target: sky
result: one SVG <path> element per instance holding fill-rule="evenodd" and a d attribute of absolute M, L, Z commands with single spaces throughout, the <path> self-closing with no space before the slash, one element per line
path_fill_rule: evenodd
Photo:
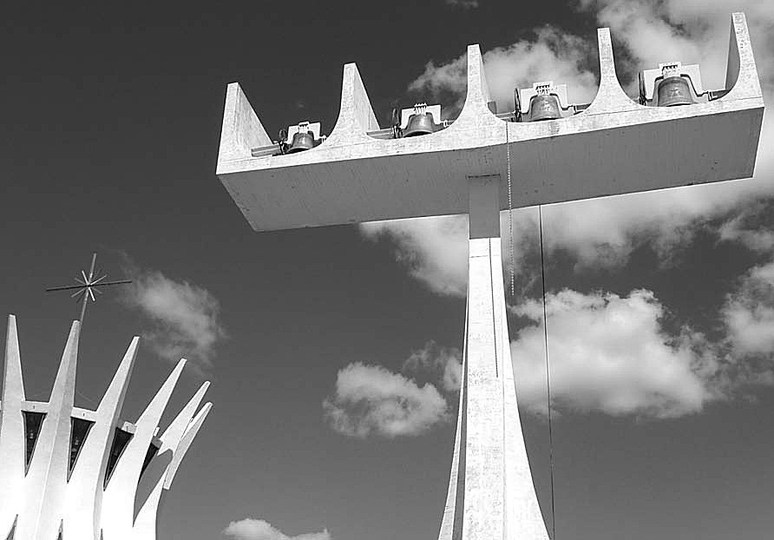
<path fill-rule="evenodd" d="M 464 48 L 480 43 L 492 93 L 505 109 L 514 87 L 548 79 L 567 84 L 571 101 L 589 102 L 597 89 L 596 27 L 611 27 L 620 79 L 633 96 L 637 72 L 671 60 L 700 64 L 705 87 L 722 88 L 731 11 L 746 11 L 766 100 L 774 97 L 774 7 L 763 0 L 545 1 L 534 4 L 476 0 L 317 3 L 301 0 L 291 2 L 39 4 L 5 5 L 0 20 L 4 80 L 0 88 L 3 187 L 0 198 L 0 310 L 17 315 L 27 399 L 47 399 L 76 305 L 65 295 L 45 294 L 44 288 L 69 283 L 97 250 L 100 265 L 113 279 L 132 278 L 133 285 L 109 292 L 87 311 L 81 344 L 76 405 L 94 409 L 134 334 L 143 340 L 122 417 L 134 421 L 181 356 L 190 359 L 164 421 L 183 405 L 204 379 L 213 381 L 207 397 L 214 405 L 160 510 L 160 540 L 379 540 L 437 536 L 450 466 L 464 322 L 467 224 L 464 216 L 265 233 L 253 233 L 214 174 L 226 84 L 238 80 L 270 134 L 303 120 L 321 121 L 326 133 L 336 120 L 343 63 L 356 61 L 381 124 L 387 126 L 392 106 L 407 107 L 418 101 L 440 102 L 451 116 L 465 92 Z M 774 204 L 774 126 L 764 121 L 755 176 L 750 180 L 543 207 L 552 394 L 556 538 L 579 540 L 674 538 L 712 540 L 769 538 L 774 526 Z M 536 208 L 513 211 L 515 292 L 507 295 L 514 365 L 525 437 L 543 515 L 551 523 L 545 366 Z"/>

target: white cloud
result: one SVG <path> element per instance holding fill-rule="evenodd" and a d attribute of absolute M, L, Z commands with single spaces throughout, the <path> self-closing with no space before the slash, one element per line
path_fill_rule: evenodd
<path fill-rule="evenodd" d="M 360 225 L 360 231 L 367 239 L 376 240 L 386 236 L 395 242 L 395 258 L 407 267 L 410 275 L 438 294 L 459 296 L 465 294 L 467 287 L 467 216 L 462 216 L 437 218 L 426 218 L 366 223 Z"/>
<path fill-rule="evenodd" d="M 221 534 L 234 540 L 331 540 L 331 536 L 327 530 L 315 533 L 308 533 L 295 536 L 289 536 L 283 533 L 264 520 L 247 518 L 241 520 L 232 522 L 223 530 Z"/>
<path fill-rule="evenodd" d="M 460 390 L 462 372 L 461 353 L 459 349 L 440 346 L 432 340 L 426 343 L 421 349 L 413 351 L 403 365 L 402 370 L 409 373 L 421 374 L 425 373 L 438 380 L 443 390 L 450 392 Z"/>
<path fill-rule="evenodd" d="M 582 294 L 574 291 L 564 290 L 547 298 L 552 400 L 556 409 L 583 412 L 597 411 L 612 415 L 629 415 L 671 417 L 698 412 L 713 395 L 702 375 L 710 366 L 692 350 L 693 342 L 701 338 L 688 332 L 677 338 L 668 335 L 660 325 L 665 310 L 649 290 L 637 290 L 624 297 L 609 293 Z M 521 331 L 511 346 L 520 402 L 535 413 L 547 411 L 545 361 L 542 322 L 542 303 L 530 301 L 514 309 L 516 313 L 530 319 L 532 323 Z"/>
<path fill-rule="evenodd" d="M 774 223 L 766 223 L 770 218 L 771 206 L 767 204 L 759 204 L 749 206 L 722 224 L 718 229 L 718 235 L 720 240 L 724 241 L 739 242 L 752 251 L 763 253 L 768 253 L 774 251 Z"/>
<path fill-rule="evenodd" d="M 738 355 L 770 355 L 768 366 L 770 370 L 774 372 L 774 261 L 764 265 L 754 267 L 742 278 L 739 288 L 729 296 L 723 310 L 724 319 L 728 329 L 728 338 L 732 346 L 733 352 Z"/>
<path fill-rule="evenodd" d="M 323 401 L 323 409 L 326 420 L 335 431 L 347 436 L 362 438 L 373 435 L 387 438 L 420 435 L 437 424 L 448 420 L 447 404 L 444 398 L 432 384 L 419 385 L 413 380 L 379 366 L 368 366 L 361 363 L 354 363 L 346 366 L 338 372 L 334 394 Z"/>
<path fill-rule="evenodd" d="M 153 329 L 144 333 L 144 337 L 157 354 L 164 358 L 174 361 L 184 357 L 197 363 L 199 368 L 210 368 L 216 345 L 225 337 L 225 332 L 219 321 L 220 306 L 216 298 L 206 290 L 184 281 L 175 281 L 165 276 L 160 271 L 134 271 L 132 284 L 127 290 L 124 300 L 127 304 L 137 309 L 153 323 Z"/>
<path fill-rule="evenodd" d="M 553 408 L 560 411 L 599 412 L 615 416 L 631 415 L 658 418 L 675 417 L 698 412 L 709 402 L 731 400 L 740 396 L 750 397 L 749 391 L 757 387 L 774 386 L 774 261 L 750 270 L 727 300 L 719 316 L 724 335 L 713 342 L 686 326 L 675 334 L 667 331 L 663 322 L 668 312 L 649 290 L 635 290 L 625 297 L 604 291 L 587 294 L 566 290 L 547 296 L 550 378 Z M 533 300 L 510 309 L 530 322 L 516 336 L 511 348 L 520 403 L 535 414 L 547 411 L 546 367 L 541 302 Z"/>

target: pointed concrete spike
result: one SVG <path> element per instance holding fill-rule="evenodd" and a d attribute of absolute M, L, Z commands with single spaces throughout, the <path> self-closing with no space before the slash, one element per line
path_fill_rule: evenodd
<path fill-rule="evenodd" d="M 753 54 L 752 46 L 746 19 L 744 13 L 737 12 L 732 14 L 731 29 L 725 84 L 725 88 L 730 92 L 722 99 L 727 100 L 733 99 L 760 98 L 762 95 L 759 78 Z"/>
<path fill-rule="evenodd" d="M 344 64 L 339 116 L 326 142 L 327 145 L 345 144 L 360 140 L 360 141 L 371 140 L 366 134 L 367 131 L 378 130 L 379 126 L 371 102 L 356 64 L 350 63 Z"/>
<path fill-rule="evenodd" d="M 8 530 L 12 522 L 15 530 L 22 501 L 18 494 L 23 491 L 25 468 L 25 457 L 24 448 L 25 434 L 22 410 L 22 403 L 25 398 L 15 316 L 9 315 L 5 355 L 5 367 L 3 377 L 2 406 L 0 410 L 0 482 L 3 486 L 0 490 L 0 530 Z"/>
<path fill-rule="evenodd" d="M 75 384 L 77 368 L 77 362 L 80 330 L 81 326 L 79 321 L 73 321 L 51 394 L 50 401 L 50 407 L 53 409 L 58 409 L 64 406 L 72 407 L 75 394 Z"/>
<path fill-rule="evenodd" d="M 491 99 L 482 55 L 479 44 L 472 44 L 467 47 L 467 83 L 466 96 L 462 114 L 482 114 L 485 109 L 489 113 L 488 103 Z"/>
<path fill-rule="evenodd" d="M 99 508 L 102 502 L 105 472 L 113 440 L 136 357 L 139 340 L 137 336 L 131 341 L 121 362 L 96 411 L 96 420 L 83 444 L 76 465 L 68 482 L 68 495 L 65 514 L 68 518 L 68 537 L 94 539 L 100 525 L 101 519 L 99 512 L 95 513 L 93 508 Z"/>
<path fill-rule="evenodd" d="M 178 444 L 186 429 L 197 410 L 206 392 L 210 385 L 209 381 L 203 383 L 194 395 L 171 423 L 160 437 L 163 443 L 159 453 L 163 452 L 167 448 L 175 448 Z"/>
<path fill-rule="evenodd" d="M 174 453 L 172 463 L 170 464 L 164 484 L 164 489 L 170 489 L 174 477 L 184 457 L 203 424 L 212 407 L 212 403 L 208 402 L 202 408 L 189 425 Z"/>
<path fill-rule="evenodd" d="M 51 508 L 58 508 L 66 499 L 66 493 L 70 451 L 71 421 L 75 392 L 79 336 L 81 327 L 79 321 L 74 321 L 70 330 L 49 402 L 48 412 L 43 422 L 25 480 L 30 485 L 38 486 L 33 495 L 28 492 L 25 502 L 28 512 L 20 517 L 20 536 L 32 538 L 52 538 L 56 535 L 53 519 L 45 519 Z"/>
<path fill-rule="evenodd" d="M 598 42 L 598 54 L 600 74 L 600 81 L 596 96 L 584 113 L 588 115 L 603 114 L 639 109 L 643 107 L 631 99 L 624 91 L 617 76 L 611 37 L 609 28 L 599 28 L 597 32 Z"/>
<path fill-rule="evenodd" d="M 139 337 L 135 336 L 132 340 L 111 382 L 98 407 L 98 415 L 102 415 L 112 411 L 114 423 L 120 413 L 134 366 L 139 342 Z"/>
<path fill-rule="evenodd" d="M 223 162 L 232 159 L 247 158 L 251 157 L 251 148 L 272 145 L 272 141 L 252 107 L 248 99 L 238 83 L 234 82 L 228 85 L 225 98 L 225 112 L 222 126 L 218 161 L 219 165 Z"/>
<path fill-rule="evenodd" d="M 3 404 L 12 400 L 17 400 L 21 401 L 25 399 L 22 369 L 21 368 L 20 349 L 18 339 L 18 334 L 15 315 L 9 315 L 8 321 L 7 332 L 5 356 L 5 365 L 3 381 L 3 389 L 2 398 Z"/>
<path fill-rule="evenodd" d="M 167 379 L 141 415 L 137 422 L 137 425 L 148 423 L 157 426 L 186 363 L 186 359 L 181 359 Z"/>
<path fill-rule="evenodd" d="M 115 536 L 121 538 L 132 529 L 135 517 L 133 509 L 144 460 L 159 422 L 186 362 L 183 358 L 177 365 L 136 422 L 136 429 L 117 464 L 105 491 L 103 511 L 112 516 L 111 524 L 104 527 L 107 532 L 106 536 Z"/>

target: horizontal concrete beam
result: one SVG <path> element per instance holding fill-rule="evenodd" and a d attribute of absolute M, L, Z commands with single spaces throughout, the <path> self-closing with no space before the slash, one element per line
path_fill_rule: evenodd
<path fill-rule="evenodd" d="M 764 105 L 744 14 L 733 14 L 725 96 L 710 102 L 671 108 L 645 107 L 631 100 L 622 89 L 616 75 L 609 29 L 598 29 L 600 86 L 592 105 L 573 117 L 533 123 L 514 123 L 499 119 L 486 107 L 490 99 L 481 53 L 477 45 L 468 46 L 467 95 L 461 114 L 450 127 L 428 136 L 385 140 L 373 138 L 366 133 L 380 128 L 355 63 L 345 65 L 339 118 L 329 137 L 315 149 L 288 155 L 252 157 L 251 149 L 272 143 L 237 82 L 228 87 L 217 174 L 253 228 L 258 231 L 322 226 L 400 218 L 468 213 L 468 176 L 501 175 L 502 209 L 506 209 L 507 145 L 511 156 L 513 207 L 520 207 L 749 177 L 753 174 Z"/>

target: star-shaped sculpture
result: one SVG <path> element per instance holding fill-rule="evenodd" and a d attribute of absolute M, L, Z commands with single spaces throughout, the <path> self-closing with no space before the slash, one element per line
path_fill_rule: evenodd
<path fill-rule="evenodd" d="M 74 285 L 47 288 L 45 292 L 60 291 L 74 291 L 71 297 L 82 303 L 81 311 L 79 321 L 83 322 L 87 305 L 89 301 L 95 302 L 96 298 L 95 294 L 101 294 L 100 288 L 117 285 L 128 284 L 133 281 L 127 280 L 105 281 L 107 273 L 95 278 L 95 269 L 97 254 L 93 253 L 91 264 L 88 274 L 82 270 L 80 278 L 76 276 L 75 280 L 78 284 Z"/>

